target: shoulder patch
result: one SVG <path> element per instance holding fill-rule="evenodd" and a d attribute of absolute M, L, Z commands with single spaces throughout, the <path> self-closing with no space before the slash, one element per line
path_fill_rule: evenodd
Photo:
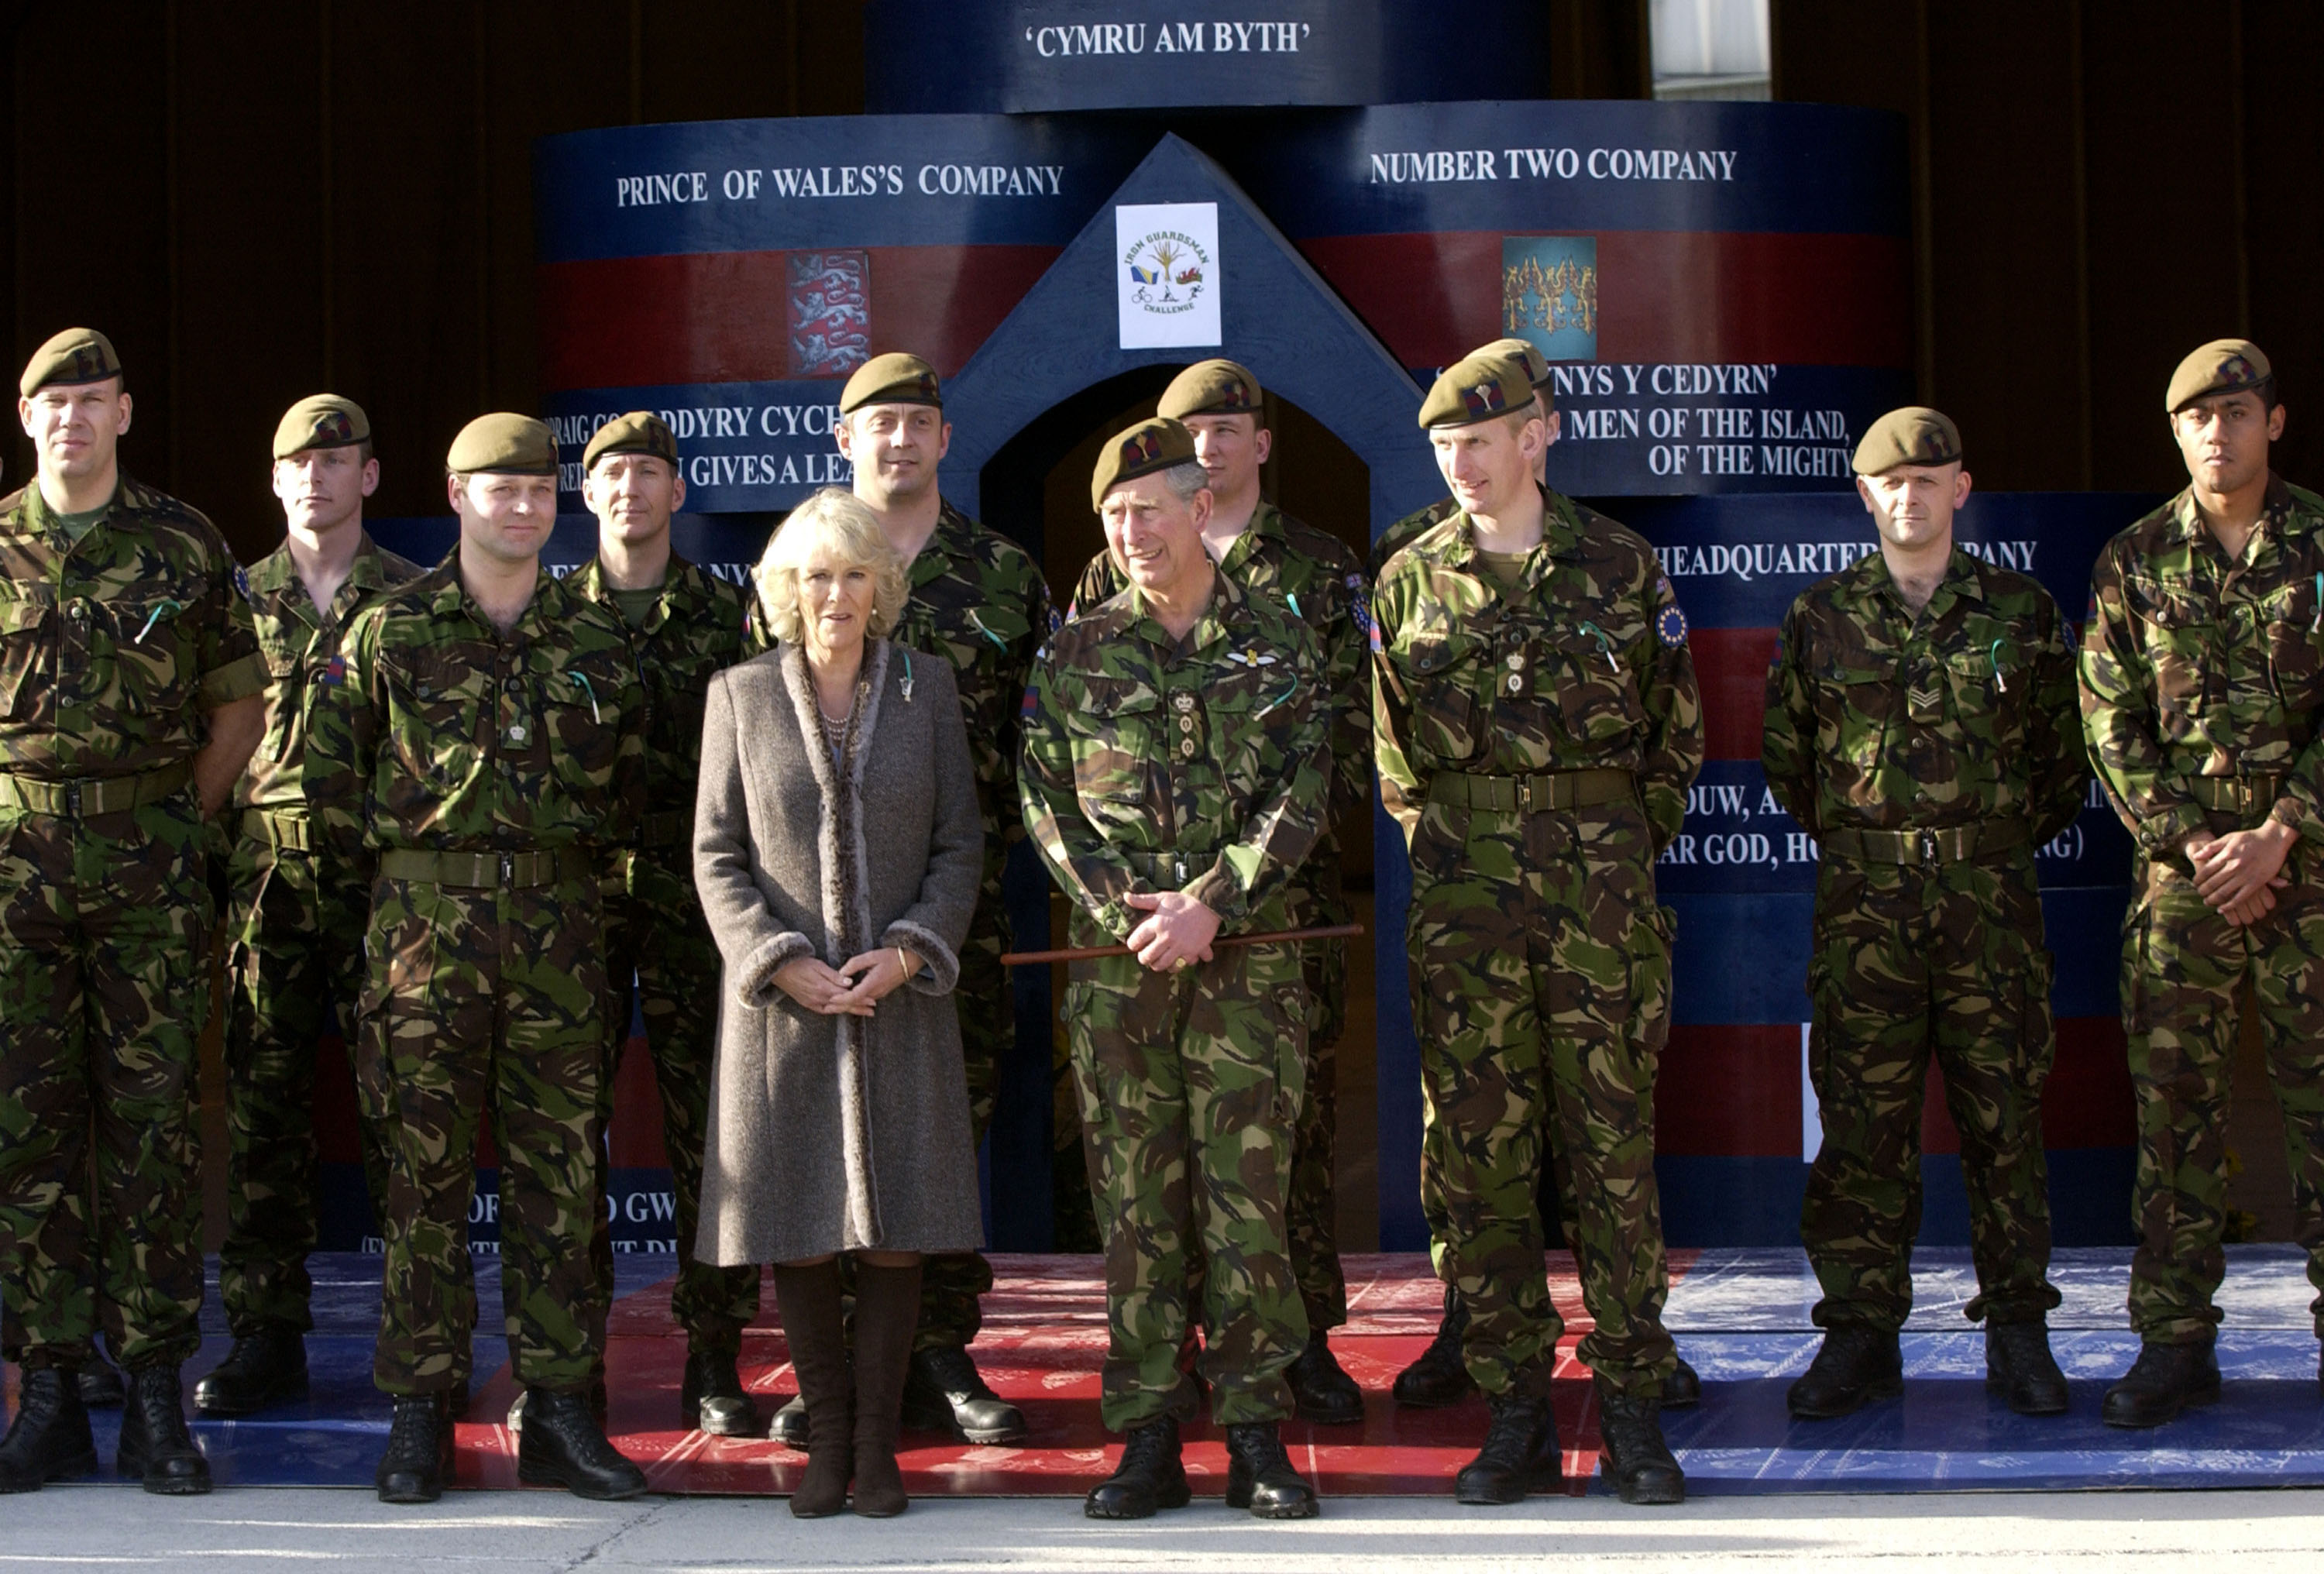
<path fill-rule="evenodd" d="M 1674 601 L 1665 605 L 1656 616 L 1655 630 L 1658 638 L 1665 646 L 1675 648 L 1685 646 L 1688 625 L 1683 611 Z"/>
<path fill-rule="evenodd" d="M 247 602 L 255 603 L 246 572 L 241 565 L 237 564 L 235 568 L 233 576 L 235 587 L 239 594 Z"/>
<path fill-rule="evenodd" d="M 2079 654 L 2080 643 L 2080 634 L 2076 624 L 2061 617 L 2059 621 L 2059 632 L 2061 642 L 2068 656 L 2072 658 Z"/>
<path fill-rule="evenodd" d="M 1047 631 L 1048 634 L 1055 635 L 1066 621 L 1074 614 L 1074 609 L 1070 607 L 1062 615 L 1053 604 L 1048 608 Z M 1037 653 L 1037 659 L 1038 654 L 1046 654 L 1046 644 L 1041 652 Z"/>

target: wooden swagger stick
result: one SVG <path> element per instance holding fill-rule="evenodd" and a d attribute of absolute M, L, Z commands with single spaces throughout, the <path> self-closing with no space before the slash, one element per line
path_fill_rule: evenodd
<path fill-rule="evenodd" d="M 1213 948 L 1360 936 L 1364 932 L 1361 925 L 1351 924 L 1213 938 Z M 1133 954 L 1128 945 L 1119 944 L 1101 947 L 1063 949 L 1004 954 L 1001 960 L 1004 966 L 1019 966 L 1075 962 Z"/>

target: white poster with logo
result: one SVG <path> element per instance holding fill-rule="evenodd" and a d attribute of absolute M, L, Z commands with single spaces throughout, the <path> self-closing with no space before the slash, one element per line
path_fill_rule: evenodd
<path fill-rule="evenodd" d="M 1213 203 L 1117 206 L 1117 278 L 1120 348 L 1204 347 L 1222 345 L 1217 204 Z"/>

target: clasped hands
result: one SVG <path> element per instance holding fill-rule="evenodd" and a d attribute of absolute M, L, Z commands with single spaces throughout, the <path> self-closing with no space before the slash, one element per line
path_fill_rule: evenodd
<path fill-rule="evenodd" d="M 772 976 L 774 984 L 800 1005 L 820 1014 L 872 1017 L 876 1002 L 903 985 L 921 969 L 921 959 L 907 949 L 886 947 L 859 954 L 834 968 L 812 956 L 797 957 L 780 966 Z"/>
<path fill-rule="evenodd" d="M 2274 891 L 2290 884 L 2281 871 L 2298 833 L 2290 827 L 2272 818 L 2255 829 L 2188 840 L 2183 850 L 2192 870 L 2198 893 L 2229 923 L 2242 926 L 2255 922 L 2275 907 Z"/>
<path fill-rule="evenodd" d="M 1167 971 L 1213 960 L 1212 943 L 1221 926 L 1221 917 L 1206 905 L 1183 892 L 1168 891 L 1157 893 L 1131 893 L 1122 898 L 1127 906 L 1149 914 L 1126 936 L 1126 943 L 1141 965 L 1155 971 Z"/>

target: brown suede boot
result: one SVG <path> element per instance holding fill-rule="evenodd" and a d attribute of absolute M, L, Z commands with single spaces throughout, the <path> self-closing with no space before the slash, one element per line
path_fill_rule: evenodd
<path fill-rule="evenodd" d="M 853 1452 L 853 1383 L 843 1330 L 840 1273 L 836 1257 L 811 1266 L 774 1266 L 773 1274 L 780 1321 L 799 1389 L 808 1411 L 808 1464 L 790 1499 L 790 1512 L 797 1517 L 822 1517 L 838 1513 L 845 1505 Z"/>
<path fill-rule="evenodd" d="M 903 1513 L 908 1505 L 896 1458 L 902 1395 L 918 1319 L 921 1268 L 918 1262 L 908 1267 L 876 1267 L 860 1259 L 856 1262 L 854 1429 L 854 1513 L 866 1517 L 888 1517 Z"/>

